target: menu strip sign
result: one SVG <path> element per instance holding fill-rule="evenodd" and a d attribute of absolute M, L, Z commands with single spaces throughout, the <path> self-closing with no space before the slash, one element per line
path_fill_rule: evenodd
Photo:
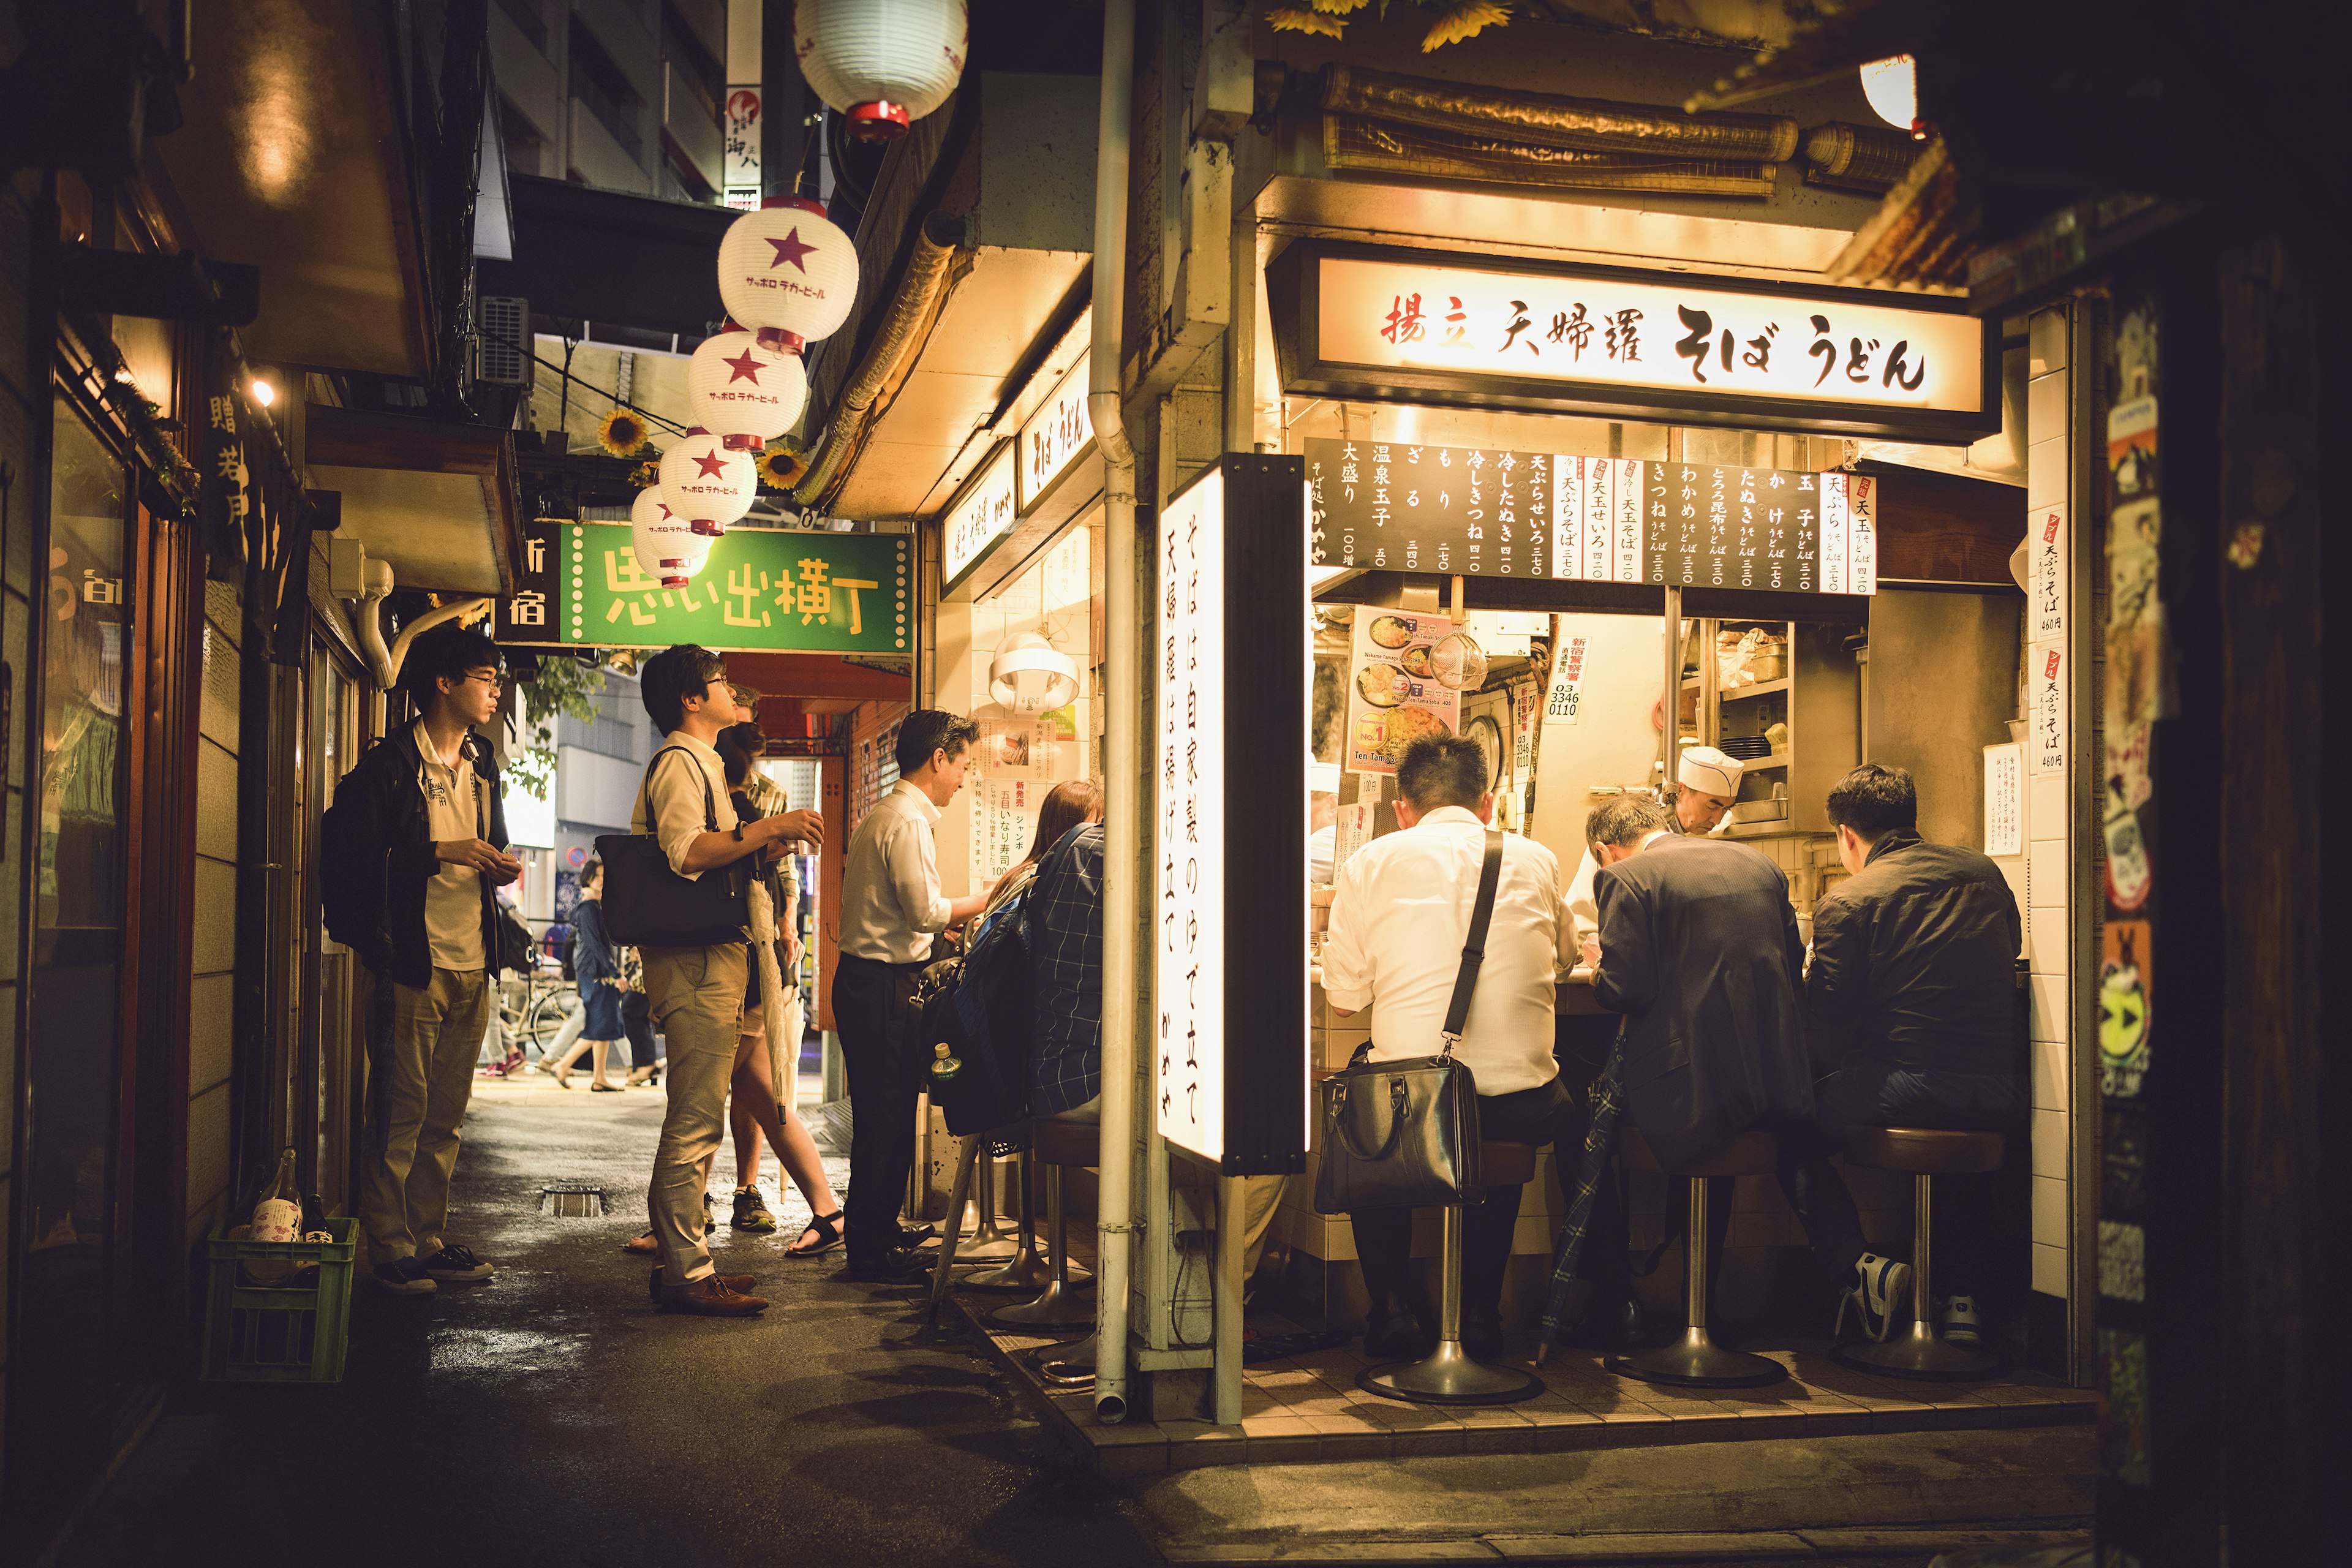
<path fill-rule="evenodd" d="M 1374 441 L 1310 438 L 1305 442 L 1314 564 L 1439 574 L 1809 593 L 1873 594 L 1875 590 L 1875 481 L 1868 476 Z"/>
<path fill-rule="evenodd" d="M 1158 527 L 1154 649 L 1152 998 L 1153 1116 L 1160 1134 L 1228 1174 L 1286 1173 L 1304 1169 L 1308 1119 L 1307 737 L 1312 666 L 1310 619 L 1297 613 L 1306 595 L 1304 489 L 1297 458 L 1228 453 L 1168 502 Z"/>

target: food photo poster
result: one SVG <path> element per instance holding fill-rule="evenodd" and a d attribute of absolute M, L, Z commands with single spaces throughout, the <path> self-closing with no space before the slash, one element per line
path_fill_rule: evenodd
<path fill-rule="evenodd" d="M 1446 616 L 1364 609 L 1356 614 L 1351 651 L 1345 767 L 1359 773 L 1393 774 L 1407 745 L 1424 734 L 1454 734 L 1459 730 L 1462 689 L 1474 671 L 1484 672 L 1476 645 Z"/>

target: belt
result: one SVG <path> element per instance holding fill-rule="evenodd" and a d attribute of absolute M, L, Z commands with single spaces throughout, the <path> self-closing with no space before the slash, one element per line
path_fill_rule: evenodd
<path fill-rule="evenodd" d="M 840 962 L 895 971 L 925 968 L 932 962 L 929 958 L 901 962 L 869 959 L 856 954 L 844 952 L 839 954 Z"/>

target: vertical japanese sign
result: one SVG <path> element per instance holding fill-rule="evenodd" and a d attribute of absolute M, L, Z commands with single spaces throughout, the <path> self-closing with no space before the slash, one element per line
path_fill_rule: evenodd
<path fill-rule="evenodd" d="M 1303 1168 L 1307 1130 L 1307 745 L 1312 658 L 1305 572 L 1307 532 L 1305 467 L 1298 458 L 1229 453 L 1173 497 L 1159 516 L 1155 588 L 1151 925 L 1153 1113 L 1160 1135 L 1229 1173 L 1285 1173 Z"/>
<path fill-rule="evenodd" d="M 2070 729 L 2064 651 L 2055 647 L 2037 647 L 2032 651 L 2030 733 L 2032 776 L 2063 776 L 2067 769 Z"/>
<path fill-rule="evenodd" d="M 1575 726 L 1580 721 L 1581 697 L 1590 638 L 1582 635 L 1573 635 L 1562 639 L 1554 664 L 1552 678 L 1544 707 L 1543 722 L 1548 725 Z"/>
<path fill-rule="evenodd" d="M 2014 742 L 1984 746 L 1984 855 L 1996 858 L 2016 856 L 2023 852 L 2022 816 L 2023 747 Z"/>
<path fill-rule="evenodd" d="M 1874 595 L 1876 588 L 1875 479 L 1869 476 L 1833 471 L 1822 475 L 1822 490 L 1820 574 L 1823 591 Z"/>
<path fill-rule="evenodd" d="M 2028 542 L 2029 563 L 2028 643 L 2064 643 L 2067 633 L 2067 555 L 2070 548 L 2063 507 L 2052 507 L 2032 514 Z"/>
<path fill-rule="evenodd" d="M 908 535 L 856 535 L 737 527 L 714 542 L 703 570 L 682 589 L 667 589 L 639 568 L 625 523 L 538 523 L 526 539 L 526 567 L 533 557 L 530 545 L 546 532 L 555 572 L 551 606 L 526 602 L 528 595 L 548 591 L 527 586 L 500 609 L 501 640 L 565 646 L 657 647 L 694 642 L 714 649 L 906 654 L 912 651 L 913 542 Z M 548 626 L 524 620 L 548 612 Z"/>
<path fill-rule="evenodd" d="M 721 128 L 723 140 L 721 181 L 724 205 L 737 210 L 756 210 L 761 200 L 761 126 L 763 89 L 760 84 L 731 86 L 728 90 Z"/>

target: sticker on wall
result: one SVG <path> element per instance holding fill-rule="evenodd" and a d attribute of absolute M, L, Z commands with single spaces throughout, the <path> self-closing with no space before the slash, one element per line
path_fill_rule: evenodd
<path fill-rule="evenodd" d="M 2137 1221 L 2145 1215 L 2147 1205 L 2147 1157 L 2146 1110 L 2143 1105 L 2126 1100 L 2105 1102 L 2101 1114 L 2101 1149 L 2102 1169 L 2100 1213 L 2111 1219 Z"/>
<path fill-rule="evenodd" d="M 2126 807 L 2135 810 L 2147 802 L 2152 793 L 2149 766 L 2153 726 L 2144 722 L 2125 727 L 2112 733 L 2107 754 L 2110 794 L 2119 797 Z"/>
<path fill-rule="evenodd" d="M 2106 849 L 2105 877 L 2110 905 L 2120 913 L 2137 912 L 2146 902 L 2153 884 L 2152 866 L 2137 812 L 2122 805 L 2113 792 L 2109 791 L 2109 806 L 2103 828 Z"/>
<path fill-rule="evenodd" d="M 2034 776 L 2063 776 L 2067 769 L 2069 744 L 2069 722 L 2064 651 L 2057 647 L 2037 647 L 2032 651 L 2030 733 L 2031 767 Z"/>
<path fill-rule="evenodd" d="M 2146 1298 L 2145 1231 L 2140 1225 L 2104 1219 L 2098 1225 L 2098 1287 L 2101 1297 L 2118 1301 L 2143 1302 Z"/>
<path fill-rule="evenodd" d="M 2151 1480 L 2148 1453 L 2148 1383 L 2146 1337 L 2129 1331 L 2101 1329 L 2096 1335 L 2100 1352 L 2099 1384 L 2101 1397 L 2099 1411 L 2100 1468 L 2102 1476 L 2134 1486 L 2147 1487 Z"/>
<path fill-rule="evenodd" d="M 2108 466 L 2114 498 L 2118 503 L 2142 496 L 2154 496 L 2158 486 L 2157 449 L 2158 404 L 2154 396 L 2143 396 L 2116 405 L 2108 416 Z"/>
<path fill-rule="evenodd" d="M 2103 956 L 2098 995 L 2098 1025 L 2103 1094 L 2126 1099 L 2137 1095 L 2148 1063 L 2150 1021 L 2149 958 L 2151 948 L 2150 926 L 2147 921 L 2107 921 L 2103 931 Z"/>
<path fill-rule="evenodd" d="M 2070 548 L 2064 507 L 2050 507 L 2032 516 L 2027 539 L 2029 642 L 2064 643 L 2067 631 L 2067 560 Z"/>

